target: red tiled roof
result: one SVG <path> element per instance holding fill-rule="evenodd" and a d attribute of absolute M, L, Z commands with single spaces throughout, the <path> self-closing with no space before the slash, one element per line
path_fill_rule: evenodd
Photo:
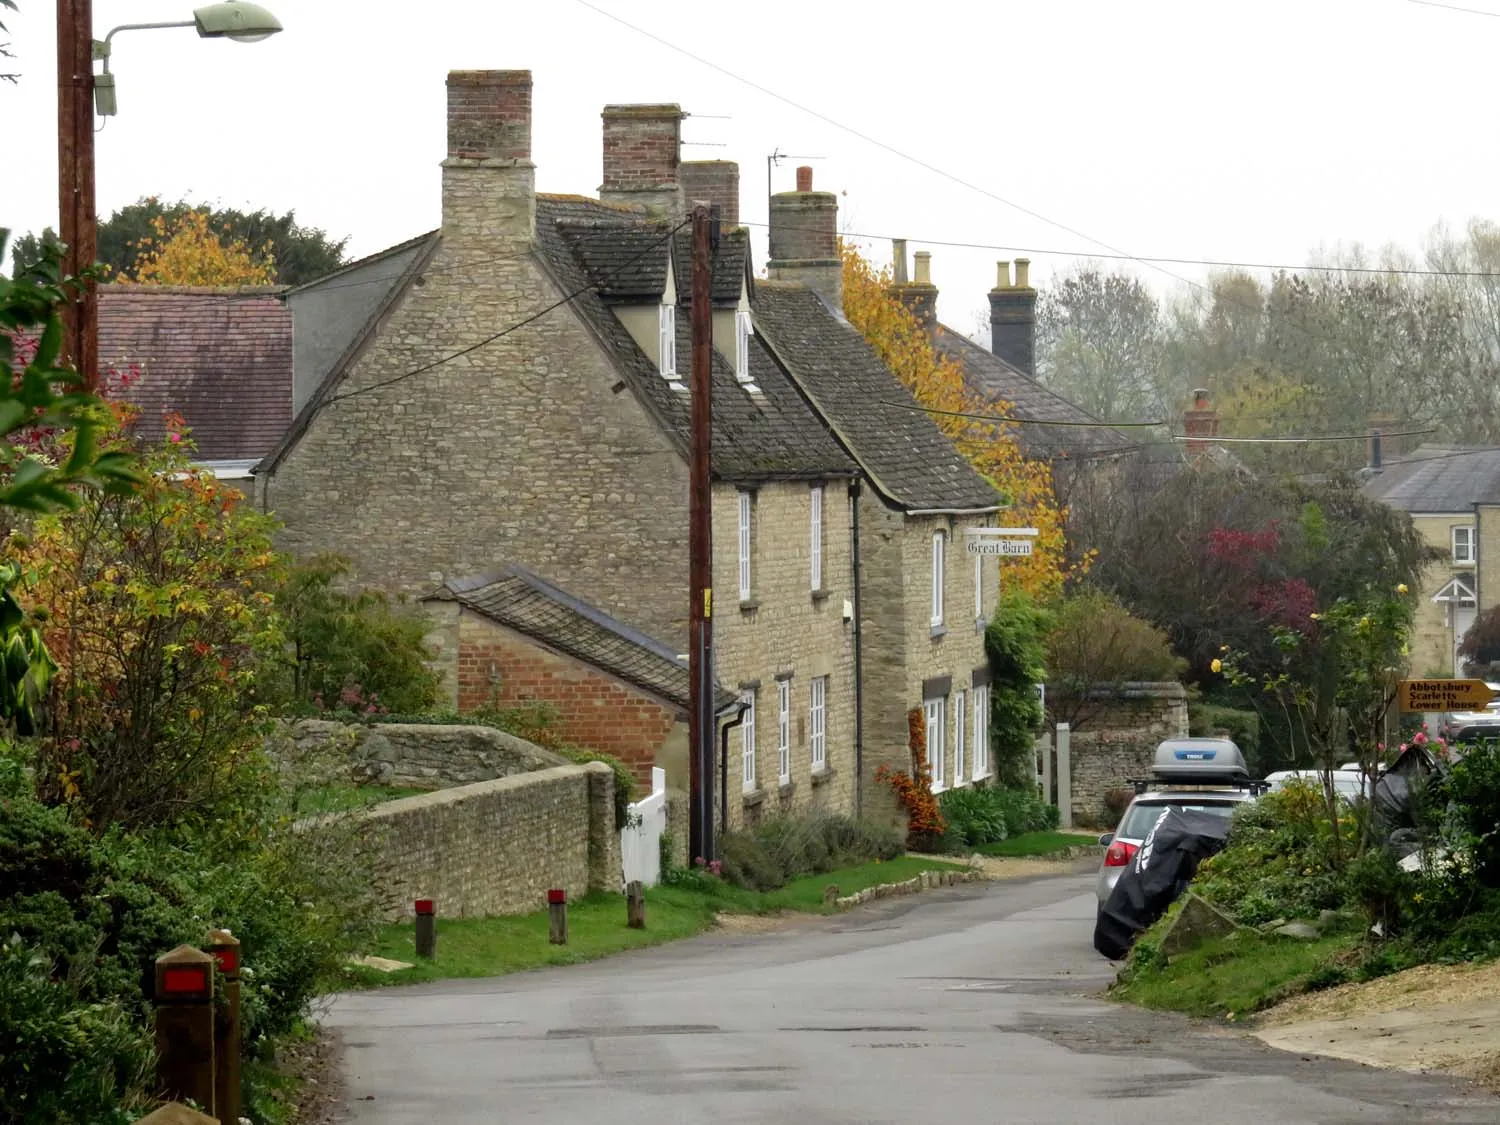
<path fill-rule="evenodd" d="M 173 411 L 185 417 L 201 460 L 259 459 L 277 443 L 292 421 L 292 311 L 278 298 L 279 288 L 232 289 L 107 285 L 99 288 L 99 352 L 101 369 L 139 367 L 142 376 L 124 395 L 142 410 L 135 432 L 148 441 L 163 436 L 162 415 Z"/>

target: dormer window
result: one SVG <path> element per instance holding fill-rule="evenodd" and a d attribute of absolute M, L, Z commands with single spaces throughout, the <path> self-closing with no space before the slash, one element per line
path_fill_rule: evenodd
<path fill-rule="evenodd" d="M 735 371 L 737 380 L 742 384 L 749 384 L 753 382 L 750 370 L 750 341 L 753 331 L 750 313 L 745 309 L 738 309 L 735 315 Z"/>
<path fill-rule="evenodd" d="M 675 383 L 678 379 L 676 356 L 677 335 L 676 330 L 675 304 L 663 302 L 659 307 L 659 369 L 663 377 Z"/>

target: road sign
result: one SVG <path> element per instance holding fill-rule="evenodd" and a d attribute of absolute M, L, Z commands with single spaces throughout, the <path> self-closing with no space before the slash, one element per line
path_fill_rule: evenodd
<path fill-rule="evenodd" d="M 1402 712 L 1433 712 L 1482 710 L 1494 697 L 1494 693 L 1482 679 L 1423 679 L 1419 680 L 1403 680 L 1398 682 L 1398 701 Z"/>
<path fill-rule="evenodd" d="M 967 545 L 968 553 L 975 555 L 989 555 L 1007 557 L 1027 557 L 1033 554 L 1033 542 L 1028 539 L 984 539 L 982 540 L 971 540 Z"/>

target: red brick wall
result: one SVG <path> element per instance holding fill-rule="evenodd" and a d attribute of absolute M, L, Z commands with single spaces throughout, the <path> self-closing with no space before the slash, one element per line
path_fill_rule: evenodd
<path fill-rule="evenodd" d="M 510 707 L 535 702 L 549 703 L 557 715 L 557 729 L 568 742 L 612 755 L 631 767 L 639 785 L 649 793 L 652 767 L 658 764 L 658 752 L 678 721 L 674 711 L 655 700 L 575 660 L 549 652 L 517 634 L 466 613 L 459 624 L 458 703 L 460 711 L 490 706 Z"/>

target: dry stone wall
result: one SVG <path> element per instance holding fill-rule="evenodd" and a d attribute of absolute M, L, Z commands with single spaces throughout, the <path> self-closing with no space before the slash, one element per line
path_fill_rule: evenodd
<path fill-rule="evenodd" d="M 298 753 L 306 757 L 331 746 L 347 745 L 353 779 L 368 783 L 438 788 L 495 779 L 569 764 L 566 758 L 502 731 L 484 726 L 429 724 L 351 724 L 322 720 L 302 720 L 292 724 L 287 732 Z"/>
<path fill-rule="evenodd" d="M 1186 692 L 1178 683 L 1134 683 L 1114 691 L 1101 712 L 1096 712 L 1084 728 L 1070 732 L 1072 792 L 1071 799 L 1074 821 L 1078 825 L 1108 825 L 1119 810 L 1111 811 L 1108 799 L 1111 790 L 1129 789 L 1130 779 L 1148 777 L 1157 745 L 1166 738 L 1186 737 L 1189 731 Z"/>

